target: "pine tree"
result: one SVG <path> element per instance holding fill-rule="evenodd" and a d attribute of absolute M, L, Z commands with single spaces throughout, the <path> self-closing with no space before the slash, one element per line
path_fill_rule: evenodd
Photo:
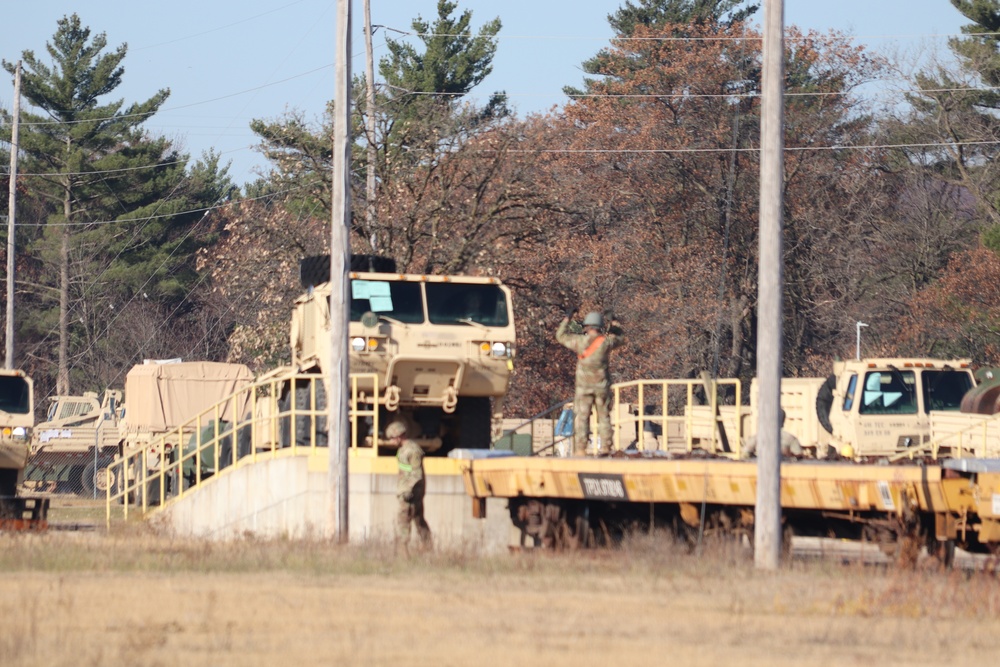
<path fill-rule="evenodd" d="M 45 339 L 54 319 L 58 322 L 58 366 L 56 389 L 61 394 L 69 390 L 71 368 L 91 357 L 113 329 L 121 308 L 137 297 L 177 304 L 191 276 L 195 238 L 190 225 L 204 214 L 195 210 L 220 198 L 232 186 L 216 158 L 209 155 L 200 175 L 186 175 L 188 156 L 177 151 L 168 139 L 150 136 L 143 126 L 168 98 L 170 89 L 161 89 L 149 99 L 126 106 L 121 99 L 105 101 L 122 82 L 127 44 L 109 51 L 105 33 L 93 35 L 76 14 L 59 20 L 52 41 L 46 44 L 51 66 L 30 51 L 23 52 L 22 89 L 25 100 L 43 113 L 22 111 L 20 141 L 24 177 L 30 180 L 30 193 L 47 212 L 46 223 L 27 251 L 35 254 L 46 269 L 41 275 L 56 284 L 58 317 L 51 316 L 52 302 L 43 288 L 37 296 L 39 306 L 24 324 Z M 14 65 L 3 60 L 4 68 L 13 73 Z"/>
<path fill-rule="evenodd" d="M 496 49 L 496 37 L 502 25 L 498 17 L 486 23 L 474 35 L 471 29 L 472 12 L 467 10 L 454 17 L 458 2 L 438 0 L 436 18 L 432 23 L 418 16 L 411 25 L 424 49 L 404 41 L 386 38 L 390 54 L 380 61 L 379 70 L 386 83 L 378 92 L 374 111 L 365 107 L 365 82 L 356 76 L 353 87 L 354 133 L 359 145 L 353 152 L 352 173 L 362 173 L 366 166 L 366 148 L 369 141 L 376 143 L 379 191 L 410 187 L 400 183 L 413 174 L 416 167 L 432 164 L 443 154 L 453 152 L 458 144 L 510 116 L 504 93 L 496 91 L 481 108 L 465 103 L 464 97 L 490 74 Z M 295 191 L 297 199 L 290 202 L 291 209 L 297 214 L 329 219 L 330 114 L 320 130 L 312 129 L 301 115 L 295 112 L 276 122 L 252 121 L 251 129 L 262 138 L 261 150 L 277 168 L 272 181 L 282 189 Z M 370 230 L 355 216 L 355 238 L 364 245 L 377 238 L 376 247 L 386 248 L 392 221 L 383 221 Z M 367 113 L 376 113 L 376 137 L 366 137 L 363 130 Z M 359 191 L 352 198 L 358 211 L 366 199 Z"/>
<path fill-rule="evenodd" d="M 655 28 L 667 25 L 685 26 L 694 24 L 717 25 L 724 27 L 746 20 L 759 9 L 759 3 L 742 0 L 636 0 L 626 0 L 624 5 L 616 12 L 607 16 L 608 22 L 619 39 L 633 36 L 637 26 Z M 608 76 L 618 69 L 611 61 L 612 55 L 608 49 L 603 49 L 582 64 L 585 73 L 596 76 Z M 583 90 L 568 85 L 563 92 L 572 97 L 590 94 L 596 79 L 585 77 Z"/>
<path fill-rule="evenodd" d="M 401 40 L 385 39 L 390 54 L 379 62 L 379 71 L 386 83 L 386 97 L 394 113 L 394 127 L 399 128 L 416 124 L 429 113 L 434 114 L 438 110 L 451 108 L 492 72 L 492 62 L 497 48 L 496 37 L 502 26 L 500 19 L 496 18 L 483 25 L 474 37 L 470 29 L 472 11 L 466 10 L 456 18 L 452 16 L 459 4 L 446 0 L 439 0 L 437 6 L 438 15 L 432 24 L 418 16 L 412 23 L 412 29 L 424 46 L 423 52 Z M 505 95 L 496 92 L 482 111 L 484 116 L 502 115 L 507 112 Z"/>
<path fill-rule="evenodd" d="M 915 87 L 919 92 L 908 96 L 911 107 L 907 116 L 888 126 L 892 134 L 891 142 L 900 144 L 898 170 L 916 173 L 937 181 L 939 191 L 958 190 L 967 203 L 960 215 L 970 219 L 965 227 L 982 226 L 984 244 L 1000 252 L 1000 170 L 996 140 L 1000 130 L 997 112 L 1000 108 L 1000 34 L 1000 3 L 996 0 L 952 0 L 952 5 L 974 23 L 962 27 L 963 36 L 949 39 L 949 47 L 956 57 L 957 65 L 941 66 L 926 69 L 915 76 Z"/>

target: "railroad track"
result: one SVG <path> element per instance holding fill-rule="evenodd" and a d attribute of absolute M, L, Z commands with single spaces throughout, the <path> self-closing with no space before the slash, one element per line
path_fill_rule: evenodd
<path fill-rule="evenodd" d="M 806 537 L 794 537 L 792 544 L 792 557 L 798 559 L 816 559 L 839 560 L 845 563 L 861 563 L 866 565 L 894 567 L 896 564 L 893 558 L 885 554 L 874 544 L 870 542 L 825 538 Z M 969 571 L 993 571 L 1000 570 L 1000 560 L 993 556 L 971 553 L 955 548 L 954 568 Z M 931 558 L 922 548 L 919 562 L 923 562 Z"/>

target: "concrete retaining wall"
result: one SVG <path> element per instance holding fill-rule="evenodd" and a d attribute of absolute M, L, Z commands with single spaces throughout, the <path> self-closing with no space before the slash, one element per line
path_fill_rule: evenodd
<path fill-rule="evenodd" d="M 331 537 L 328 465 L 327 450 L 317 450 L 317 456 L 305 454 L 241 462 L 239 466 L 203 483 L 199 488 L 156 513 L 153 519 L 155 525 L 174 535 L 217 540 L 230 540 L 244 537 L 303 539 Z M 487 518 L 472 518 L 472 502 L 465 492 L 458 461 L 443 459 L 424 459 L 427 478 L 425 513 L 437 548 L 469 549 L 490 552 L 506 550 L 516 537 L 504 499 L 487 500 Z M 397 507 L 395 458 L 377 459 L 352 458 L 349 463 L 349 531 L 351 543 L 393 540 Z"/>

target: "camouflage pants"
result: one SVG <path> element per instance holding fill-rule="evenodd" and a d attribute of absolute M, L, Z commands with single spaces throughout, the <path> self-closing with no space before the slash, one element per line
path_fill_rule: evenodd
<path fill-rule="evenodd" d="M 598 435 L 600 438 L 600 452 L 605 453 L 611 450 L 613 437 L 610 416 L 610 408 L 611 398 L 609 389 L 605 388 L 594 391 L 577 392 L 574 398 L 574 455 L 585 455 L 590 433 L 590 416 L 593 409 L 597 411 Z"/>
<path fill-rule="evenodd" d="M 396 540 L 397 546 L 408 547 L 410 540 L 411 523 L 416 524 L 417 534 L 421 543 L 421 547 L 426 549 L 431 547 L 431 532 L 424 516 L 423 497 L 416 498 L 408 502 L 404 497 L 398 496 L 399 505 L 397 514 L 396 531 Z"/>

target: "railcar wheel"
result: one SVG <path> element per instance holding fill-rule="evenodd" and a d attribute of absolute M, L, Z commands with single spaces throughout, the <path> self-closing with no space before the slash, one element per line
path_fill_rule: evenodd
<path fill-rule="evenodd" d="M 956 544 L 954 539 L 939 540 L 933 535 L 927 539 L 927 548 L 928 554 L 937 560 L 941 567 L 948 569 L 952 569 L 954 565 Z"/>

